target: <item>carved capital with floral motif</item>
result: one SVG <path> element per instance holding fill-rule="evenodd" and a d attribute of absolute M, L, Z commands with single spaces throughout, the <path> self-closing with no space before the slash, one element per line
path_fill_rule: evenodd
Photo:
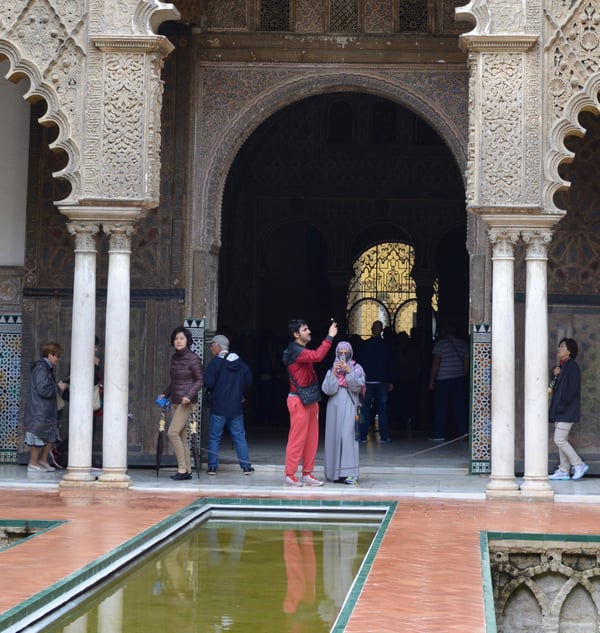
<path fill-rule="evenodd" d="M 109 237 L 109 253 L 131 253 L 131 239 L 134 229 L 133 223 L 129 222 L 115 222 L 113 223 L 103 224 L 104 231 Z"/>
<path fill-rule="evenodd" d="M 68 222 L 66 226 L 69 233 L 74 237 L 75 247 L 74 252 L 87 252 L 96 253 L 96 236 L 99 231 L 99 224 L 92 222 Z"/>
<path fill-rule="evenodd" d="M 505 228 L 493 228 L 488 231 L 489 240 L 492 245 L 492 259 L 514 259 L 514 245 L 518 242 L 519 236 L 518 230 Z"/>
<path fill-rule="evenodd" d="M 548 260 L 548 250 L 547 245 L 552 241 L 552 231 L 549 229 L 536 229 L 534 230 L 521 231 L 521 234 L 523 241 L 527 246 L 526 253 L 526 260 Z"/>

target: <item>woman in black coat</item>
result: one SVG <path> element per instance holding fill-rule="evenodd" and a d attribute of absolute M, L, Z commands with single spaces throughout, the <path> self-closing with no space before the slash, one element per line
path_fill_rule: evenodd
<path fill-rule="evenodd" d="M 577 343 L 572 338 L 563 338 L 559 343 L 557 355 L 559 366 L 553 370 L 557 379 L 553 389 L 549 412 L 549 420 L 555 424 L 554 441 L 559 453 L 560 463 L 555 472 L 548 477 L 552 480 L 559 480 L 580 479 L 589 469 L 567 439 L 573 424 L 580 422 L 581 398 L 581 374 L 579 366 L 575 361 L 578 351 Z"/>
<path fill-rule="evenodd" d="M 24 412 L 25 442 L 30 448 L 30 459 L 28 465 L 28 472 L 47 472 L 55 470 L 48 462 L 48 456 L 52 447 L 59 439 L 57 415 L 57 393 L 62 394 L 68 386 L 64 381 L 56 382 L 54 371 L 62 355 L 62 348 L 57 342 L 45 342 L 42 347 L 42 358 L 32 364 L 29 393 Z"/>

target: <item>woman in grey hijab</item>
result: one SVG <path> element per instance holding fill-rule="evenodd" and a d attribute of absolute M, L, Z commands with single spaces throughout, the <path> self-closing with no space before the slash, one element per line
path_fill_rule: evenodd
<path fill-rule="evenodd" d="M 359 444 L 356 432 L 357 410 L 365 389 L 365 374 L 363 368 L 352 359 L 353 351 L 349 342 L 343 341 L 336 346 L 336 357 L 332 367 L 328 371 L 322 383 L 322 391 L 329 396 L 326 411 L 325 450 L 325 476 L 330 481 L 352 485 L 357 485 L 359 473 Z"/>

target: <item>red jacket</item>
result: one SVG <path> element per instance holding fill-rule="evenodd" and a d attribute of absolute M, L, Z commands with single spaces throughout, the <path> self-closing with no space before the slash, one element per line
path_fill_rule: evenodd
<path fill-rule="evenodd" d="M 289 373 L 301 387 L 305 387 L 318 380 L 313 364 L 323 360 L 331 348 L 333 340 L 331 337 L 327 336 L 316 350 L 310 350 L 294 341 L 290 343 L 283 353 L 282 359 L 287 368 Z M 296 393 L 297 389 L 290 379 L 290 392 Z"/>

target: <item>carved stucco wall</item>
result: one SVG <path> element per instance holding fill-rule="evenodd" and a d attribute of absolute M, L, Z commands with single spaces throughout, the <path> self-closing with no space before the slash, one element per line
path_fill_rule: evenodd
<path fill-rule="evenodd" d="M 165 38 L 154 34 L 162 20 L 179 17 L 172 5 L 150 0 L 11 0 L 0 5 L 0 56 L 8 58 L 10 65 L 8 76 L 15 81 L 25 76 L 31 83 L 28 99 L 42 98 L 48 105 L 41 119 L 41 123 L 57 125 L 58 135 L 51 147 L 67 153 L 66 165 L 54 174 L 70 182 L 71 190 L 63 204 L 73 205 L 103 199 L 129 200 L 143 207 L 155 206 L 159 199 L 161 79 L 162 61 L 172 48 Z"/>
<path fill-rule="evenodd" d="M 190 238 L 196 255 L 190 258 L 188 296 L 192 297 L 191 313 L 208 315 L 210 328 L 216 318 L 216 286 L 210 288 L 206 270 L 216 271 L 218 251 L 220 246 L 221 206 L 224 187 L 231 164 L 241 146 L 258 125 L 278 110 L 289 104 L 315 94 L 342 89 L 369 92 L 405 105 L 417 112 L 437 131 L 447 144 L 463 173 L 466 159 L 467 111 L 467 83 L 464 68 L 450 66 L 443 71 L 430 67 L 377 68 L 368 67 L 353 71 L 347 67 L 324 67 L 303 65 L 247 64 L 241 65 L 204 63 L 196 66 L 196 104 L 194 143 L 195 168 L 192 177 L 191 216 L 194 220 Z"/>
<path fill-rule="evenodd" d="M 568 181 L 562 179 L 559 173 L 559 164 L 572 161 L 573 155 L 564 141 L 571 135 L 582 136 L 585 131 L 579 121 L 580 114 L 585 111 L 600 112 L 598 96 L 600 89 L 600 79 L 598 72 L 600 65 L 600 3 L 596 0 L 584 0 L 576 2 L 566 2 L 562 0 L 550 0 L 545 8 L 544 37 L 545 66 L 547 70 L 547 98 L 545 110 L 545 132 L 549 141 L 544 168 L 547 179 L 545 190 L 545 203 L 548 209 L 554 208 L 556 192 L 566 187 Z"/>

